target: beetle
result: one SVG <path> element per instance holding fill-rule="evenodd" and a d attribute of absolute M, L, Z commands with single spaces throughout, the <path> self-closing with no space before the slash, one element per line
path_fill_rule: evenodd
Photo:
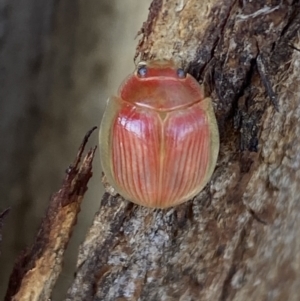
<path fill-rule="evenodd" d="M 203 88 L 192 76 L 176 66 L 172 61 L 157 60 L 139 63 L 136 70 L 121 85 L 116 96 L 109 98 L 100 128 L 99 140 L 102 166 L 109 182 L 116 190 L 123 197 L 139 205 L 155 208 L 168 208 L 182 203 L 190 199 L 200 192 L 209 181 L 216 165 L 219 149 L 219 133 L 211 99 L 204 96 Z"/>

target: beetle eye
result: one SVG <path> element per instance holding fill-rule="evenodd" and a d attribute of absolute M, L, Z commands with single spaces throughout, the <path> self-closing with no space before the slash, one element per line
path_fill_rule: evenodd
<path fill-rule="evenodd" d="M 147 72 L 147 68 L 146 65 L 143 65 L 139 66 L 139 67 L 137 71 L 137 74 L 138 76 L 144 78 L 142 77 L 146 77 Z"/>
<path fill-rule="evenodd" d="M 178 68 L 180 69 L 177 69 L 177 74 L 179 78 L 185 78 L 186 77 L 186 73 L 182 68 Z"/>

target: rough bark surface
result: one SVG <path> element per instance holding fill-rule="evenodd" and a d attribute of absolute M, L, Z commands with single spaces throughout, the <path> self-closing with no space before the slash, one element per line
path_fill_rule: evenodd
<path fill-rule="evenodd" d="M 67 169 L 64 181 L 60 190 L 52 196 L 48 209 L 39 230 L 34 243 L 31 248 L 25 251 L 20 255 L 15 264 L 14 269 L 11 275 L 5 300 L 12 300 L 16 301 L 21 300 L 39 301 L 48 300 L 52 294 L 52 290 L 57 279 L 62 269 L 63 255 L 71 236 L 73 228 L 76 222 L 82 200 L 87 188 L 87 184 L 92 175 L 92 163 L 96 148 L 91 149 L 80 163 L 85 146 L 90 135 L 94 129 L 92 129 L 86 136 L 82 144 L 79 149 L 77 156 L 73 164 Z"/>
<path fill-rule="evenodd" d="M 103 179 L 108 192 L 104 195 L 99 209 L 83 243 L 80 247 L 75 278 L 67 294 L 66 300 L 143 300 L 147 301 L 168 300 L 218 300 L 222 301 L 267 300 L 299 300 L 300 272 L 300 187 L 299 183 L 300 147 L 300 36 L 300 7 L 298 1 L 257 0 L 253 1 L 182 0 L 178 1 L 153 0 L 148 18 L 141 30 L 142 36 L 137 48 L 136 56 L 144 60 L 155 58 L 174 59 L 206 86 L 206 91 L 213 99 L 220 130 L 221 142 L 218 164 L 210 182 L 202 192 L 192 200 L 180 206 L 166 210 L 147 209 L 128 202 L 114 192 L 113 188 Z"/>
<path fill-rule="evenodd" d="M 289 46 L 299 47 L 300 14 L 298 2 L 266 1 L 168 1 L 154 0 L 151 6 L 149 17 L 143 26 L 136 56 L 145 60 L 153 58 L 174 59 L 207 86 L 207 91 L 213 98 L 221 136 L 221 149 L 217 167 L 210 183 L 196 198 L 178 207 L 166 210 L 153 210 L 130 204 L 117 195 L 105 194 L 99 210 L 80 250 L 75 279 L 68 292 L 67 300 L 241 300 L 299 300 L 300 224 L 299 190 L 300 138 L 299 115 L 300 87 L 300 52 Z"/>

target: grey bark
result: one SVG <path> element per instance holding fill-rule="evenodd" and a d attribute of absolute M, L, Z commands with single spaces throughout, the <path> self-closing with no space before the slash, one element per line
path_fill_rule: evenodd
<path fill-rule="evenodd" d="M 142 28 L 143 35 L 136 52 L 142 59 L 157 58 L 172 59 L 184 65 L 190 73 L 207 85 L 207 93 L 213 97 L 220 130 L 221 145 L 218 165 L 210 183 L 195 199 L 178 207 L 167 210 L 152 210 L 127 203 L 122 198 L 105 195 L 100 208 L 80 250 L 75 280 L 69 290 L 67 300 L 284 300 L 300 300 L 299 245 L 299 153 L 299 67 L 300 52 L 288 45 L 299 47 L 300 14 L 298 2 L 242 1 L 153 1 L 148 20 Z"/>
<path fill-rule="evenodd" d="M 117 195 L 104 194 L 100 207 L 79 251 L 75 278 L 68 291 L 66 300 L 240 300 L 299 300 L 300 225 L 299 188 L 300 143 L 299 112 L 300 91 L 299 48 L 300 9 L 297 1 L 203 1 L 171 1 L 153 0 L 148 18 L 141 30 L 142 36 L 137 48 L 137 56 L 145 60 L 155 58 L 174 59 L 206 86 L 206 93 L 212 97 L 219 125 L 221 141 L 219 160 L 212 179 L 205 189 L 194 199 L 180 206 L 166 210 L 153 210 L 131 204 Z M 114 191 L 103 178 L 108 192 Z"/>

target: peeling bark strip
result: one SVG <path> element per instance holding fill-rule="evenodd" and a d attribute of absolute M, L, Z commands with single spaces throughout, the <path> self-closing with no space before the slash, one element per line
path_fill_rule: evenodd
<path fill-rule="evenodd" d="M 118 196 L 105 194 L 99 211 L 80 250 L 75 279 L 68 292 L 67 300 L 143 300 L 147 301 L 210 300 L 228 301 L 265 300 L 300 300 L 300 201 L 300 122 L 300 53 L 287 45 L 299 48 L 300 12 L 299 1 L 271 1 L 197 0 L 161 1 L 155 0 L 151 7 L 149 17 L 142 29 L 143 36 L 137 49 L 142 59 L 158 58 L 173 59 L 181 63 L 197 78 L 205 81 L 214 100 L 221 134 L 221 142 L 219 162 L 210 184 L 192 201 L 168 210 L 153 210 L 130 204 Z M 273 96 L 273 90 L 278 97 L 278 112 L 273 106 L 268 95 Z M 263 66 L 259 60 L 264 57 Z"/>
<path fill-rule="evenodd" d="M 10 280 L 5 300 L 21 301 L 44 301 L 50 298 L 53 287 L 62 269 L 63 255 L 68 243 L 80 209 L 80 205 L 87 188 L 88 182 L 92 175 L 92 162 L 96 147 L 88 151 L 81 164 L 80 163 L 85 146 L 89 137 L 95 128 L 87 133 L 80 147 L 74 163 L 68 169 L 64 180 L 61 189 L 51 197 L 49 206 L 33 245 L 29 250 L 23 252 L 16 262 Z"/>
<path fill-rule="evenodd" d="M 10 208 L 8 208 L 4 210 L 0 213 L 0 242 L 1 244 L 2 237 L 1 232 L 3 225 L 4 220 L 5 218 L 8 214 L 10 210 Z M 1 252 L 0 250 L 0 254 L 1 256 Z"/>

